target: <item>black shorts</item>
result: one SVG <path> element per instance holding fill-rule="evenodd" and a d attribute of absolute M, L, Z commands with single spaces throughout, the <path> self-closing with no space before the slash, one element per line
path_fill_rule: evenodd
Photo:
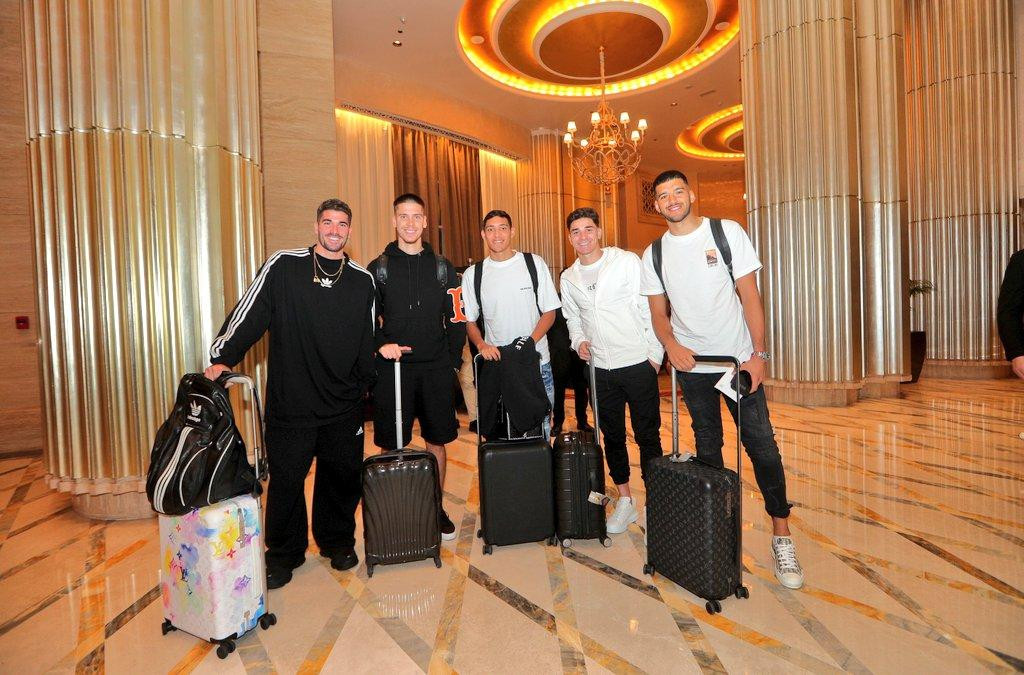
<path fill-rule="evenodd" d="M 403 423 L 403 446 L 408 446 L 411 439 L 414 419 L 419 419 L 421 437 L 431 444 L 442 445 L 455 440 L 458 435 L 458 424 L 455 411 L 454 388 L 456 384 L 455 373 L 450 365 L 403 363 L 401 367 Z M 376 361 L 377 371 L 377 381 L 374 390 L 374 442 L 379 448 L 396 449 L 395 428 L 395 401 L 393 361 L 378 357 Z"/>

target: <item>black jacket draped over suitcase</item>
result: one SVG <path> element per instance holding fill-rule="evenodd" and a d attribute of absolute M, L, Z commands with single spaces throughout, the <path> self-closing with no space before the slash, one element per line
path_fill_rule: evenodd
<path fill-rule="evenodd" d="M 499 397 L 510 418 L 512 427 L 517 430 L 529 430 L 539 426 L 548 413 L 550 406 L 540 373 L 540 357 L 531 338 L 523 343 L 522 348 L 517 348 L 516 343 L 500 347 L 501 360 L 496 362 L 481 361 L 477 372 L 479 424 L 483 437 L 499 437 L 499 424 L 504 421 L 498 417 Z"/>

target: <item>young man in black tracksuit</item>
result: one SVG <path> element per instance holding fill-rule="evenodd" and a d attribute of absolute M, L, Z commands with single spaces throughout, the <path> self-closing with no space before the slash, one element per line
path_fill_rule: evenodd
<path fill-rule="evenodd" d="M 466 336 L 465 319 L 461 309 L 461 290 L 457 273 L 450 262 L 435 253 L 423 239 L 427 224 L 424 202 L 419 196 L 409 193 L 395 198 L 393 219 L 397 237 L 368 268 L 376 281 L 378 328 L 376 341 L 378 378 L 374 391 L 374 443 L 383 450 L 393 450 L 410 442 L 414 418 L 418 420 L 427 449 L 437 458 L 440 484 L 444 484 L 446 459 L 445 444 L 456 439 L 458 432 L 454 396 L 455 378 L 460 368 Z M 401 360 L 402 402 L 402 439 L 395 439 L 395 421 L 394 362 Z M 441 510 L 441 529 L 443 540 L 455 539 L 455 529 L 446 512 Z"/>
<path fill-rule="evenodd" d="M 315 229 L 317 241 L 312 247 L 278 251 L 269 258 L 225 321 L 209 352 L 211 364 L 203 373 L 212 380 L 241 361 L 250 347 L 269 330 L 269 343 L 265 438 L 269 464 L 269 483 L 265 521 L 267 588 L 275 589 L 291 581 L 293 569 L 303 564 L 308 541 L 304 484 L 314 456 L 317 460 L 313 498 L 312 531 L 322 556 L 330 558 L 332 567 L 344 570 L 359 562 L 354 550 L 355 511 L 361 496 L 361 469 L 363 454 L 362 398 L 374 379 L 374 283 L 369 273 L 342 253 L 350 234 L 351 209 L 341 200 L 329 199 L 318 207 Z"/>

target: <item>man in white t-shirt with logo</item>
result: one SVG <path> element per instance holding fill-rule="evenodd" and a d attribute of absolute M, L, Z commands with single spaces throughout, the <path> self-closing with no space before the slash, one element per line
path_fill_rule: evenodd
<path fill-rule="evenodd" d="M 641 260 L 634 253 L 615 247 L 602 247 L 599 215 L 593 208 L 585 207 L 572 211 L 567 218 L 568 236 L 579 258 L 561 276 L 563 311 L 569 329 L 571 345 L 583 359 L 594 363 L 598 418 L 609 472 L 620 493 L 613 512 L 607 521 L 607 533 L 624 533 L 630 524 L 638 519 L 638 512 L 629 486 L 630 468 L 626 445 L 626 407 L 628 403 L 635 441 L 639 448 L 641 476 L 645 477 L 647 462 L 662 455 L 660 432 L 660 396 L 657 375 L 665 353 L 652 328 L 647 300 L 641 293 L 643 272 Z"/>
<path fill-rule="evenodd" d="M 803 573 L 798 561 L 788 523 L 791 506 L 787 500 L 784 470 L 762 386 L 768 354 L 765 344 L 765 316 L 755 274 L 762 266 L 745 231 L 736 221 L 720 220 L 720 229 L 707 218 L 698 217 L 692 210 L 694 197 L 684 173 L 672 169 L 659 174 L 654 181 L 655 208 L 666 220 L 669 230 L 661 238 L 660 270 L 655 267 L 654 243 L 643 252 L 644 282 L 643 293 L 648 296 L 654 329 L 672 364 L 679 372 L 684 400 L 692 419 L 698 458 L 722 467 L 723 434 L 720 402 L 723 395 L 716 387 L 724 367 L 695 363 L 693 355 L 729 355 L 737 357 L 751 379 L 750 394 L 741 398 L 743 409 L 742 441 L 753 466 L 756 480 L 773 523 L 772 551 L 777 579 L 788 588 L 797 589 L 803 585 Z M 738 403 L 724 396 L 731 414 L 735 417 Z"/>
<path fill-rule="evenodd" d="M 499 347 L 511 344 L 521 338 L 530 337 L 540 357 L 540 369 L 549 404 L 553 407 L 554 383 L 546 334 L 554 322 L 555 312 L 561 305 L 545 260 L 535 254 L 522 254 L 511 247 L 515 231 L 510 215 L 503 210 L 491 210 L 483 219 L 481 233 L 489 255 L 483 260 L 479 304 L 477 298 L 475 284 L 477 265 L 470 266 L 463 274 L 462 293 L 469 338 L 484 360 L 500 360 Z M 526 256 L 530 255 L 537 281 L 536 290 Z M 484 329 L 482 334 L 476 323 L 483 309 Z M 550 429 L 550 422 L 547 418 L 543 426 L 546 438 Z"/>

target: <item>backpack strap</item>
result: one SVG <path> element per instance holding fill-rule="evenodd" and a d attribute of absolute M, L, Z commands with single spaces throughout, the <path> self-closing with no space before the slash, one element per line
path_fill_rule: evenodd
<path fill-rule="evenodd" d="M 539 315 L 543 314 L 539 306 L 539 285 L 537 268 L 532 253 L 524 252 L 524 259 L 531 281 L 533 291 L 535 298 L 535 304 Z"/>
<path fill-rule="evenodd" d="M 442 289 L 447 289 L 448 275 L 448 261 L 443 255 L 435 254 L 436 266 L 436 277 Z"/>
<path fill-rule="evenodd" d="M 375 273 L 376 281 L 378 285 L 385 285 L 387 280 L 387 255 L 383 252 L 376 260 L 377 263 Z"/>
<path fill-rule="evenodd" d="M 473 282 L 474 294 L 478 309 L 478 317 L 477 324 L 482 337 L 485 333 L 485 326 L 481 294 L 483 267 L 483 262 L 482 260 L 474 264 L 473 268 L 474 272 L 474 280 Z"/>
<path fill-rule="evenodd" d="M 710 220 L 710 226 L 716 246 L 722 254 L 723 261 L 725 265 L 731 280 L 735 287 L 735 280 L 733 272 L 731 250 L 722 225 L 721 219 L 714 218 Z"/>
<path fill-rule="evenodd" d="M 662 270 L 662 238 L 659 237 L 652 242 L 652 247 L 651 251 L 652 257 L 652 265 L 662 287 L 663 291 L 667 292 L 664 281 Z"/>

